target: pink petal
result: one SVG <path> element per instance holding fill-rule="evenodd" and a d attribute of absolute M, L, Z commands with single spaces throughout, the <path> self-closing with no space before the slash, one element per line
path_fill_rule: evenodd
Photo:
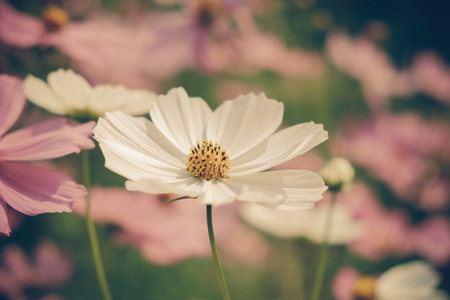
<path fill-rule="evenodd" d="M 39 42 L 45 33 L 44 25 L 37 19 L 31 16 L 29 16 L 18 11 L 4 1 L 0 0 L 0 40 L 4 41 L 4 42 L 13 46 L 25 48 L 35 45 Z"/>
<path fill-rule="evenodd" d="M 332 289 L 333 293 L 338 300 L 349 300 L 353 299 L 352 292 L 352 288 L 355 283 L 359 277 L 358 272 L 354 269 L 350 267 L 345 266 L 339 270 L 334 279 L 332 283 Z"/>
<path fill-rule="evenodd" d="M 74 152 L 78 153 L 83 149 L 90 149 L 95 147 L 95 143 L 88 137 L 92 136 L 92 130 L 95 125 L 94 121 L 83 124 L 74 126 L 67 124 L 67 119 L 63 118 L 59 118 L 39 123 L 34 125 L 14 132 L 6 135 L 0 141 L 0 159 L 4 161 L 24 161 L 50 159 L 67 155 Z"/>
<path fill-rule="evenodd" d="M 16 122 L 20 115 L 22 111 L 25 104 L 25 98 L 22 83 L 20 79 L 15 77 L 10 76 L 5 74 L 0 74 L 0 137 Z M 1 10 L 1 1 L 0 3 L 0 12 Z M 0 20 L 1 18 L 1 12 L 0 14 Z M 1 29 L 1 22 L 0 27 Z"/>
<path fill-rule="evenodd" d="M 21 283 L 25 282 L 29 279 L 33 277 L 33 267 L 30 261 L 27 257 L 23 250 L 18 246 L 12 245 L 3 250 L 2 255 L 2 265 L 8 270 L 11 277 L 12 277 L 17 281 Z"/>
<path fill-rule="evenodd" d="M 443 217 L 439 216 L 431 217 L 426 220 L 418 227 L 414 233 L 414 246 L 417 253 L 426 258 L 431 262 L 438 265 L 444 265 L 450 261 L 450 221 Z"/>
<path fill-rule="evenodd" d="M 34 254 L 34 261 L 36 277 L 34 282 L 40 286 L 49 287 L 55 287 L 61 285 L 67 281 L 72 274 L 72 263 L 68 254 L 68 253 L 59 248 L 56 244 L 50 241 L 44 241 L 39 245 Z"/>
<path fill-rule="evenodd" d="M 11 231 L 8 220 L 7 215 L 7 209 L 6 204 L 2 201 L 0 201 L 0 232 L 5 234 L 9 236 L 9 234 Z"/>
<path fill-rule="evenodd" d="M 71 211 L 71 206 L 75 200 L 86 195 L 87 192 L 84 186 L 78 185 L 68 177 L 58 172 L 48 169 L 18 163 L 8 162 L 0 162 L 0 198 L 16 210 L 28 215 L 35 215 L 41 213 Z"/>

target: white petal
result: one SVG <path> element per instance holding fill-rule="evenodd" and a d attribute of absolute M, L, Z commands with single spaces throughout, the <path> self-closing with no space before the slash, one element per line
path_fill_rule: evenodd
<path fill-rule="evenodd" d="M 74 110 L 83 110 L 87 108 L 89 103 L 92 96 L 92 88 L 88 82 L 81 76 L 75 73 L 71 70 L 66 70 L 61 69 L 50 73 L 47 78 L 48 83 L 53 92 L 63 101 Z"/>
<path fill-rule="evenodd" d="M 412 291 L 406 294 L 399 295 L 393 294 L 394 295 L 389 295 L 377 298 L 377 299 L 384 300 L 448 300 L 449 296 L 445 293 L 442 291 L 435 291 L 425 294 L 416 294 L 413 289 Z"/>
<path fill-rule="evenodd" d="M 127 147 L 122 144 L 117 143 L 107 140 L 99 144 L 105 158 L 105 167 L 118 174 L 126 178 L 133 180 L 137 180 L 148 177 L 159 177 L 163 180 L 169 177 L 170 178 L 183 172 L 183 169 L 175 169 L 165 164 L 134 149 Z"/>
<path fill-rule="evenodd" d="M 440 279 L 438 274 L 433 268 L 430 264 L 423 261 L 414 261 L 409 263 L 403 264 L 392 268 L 381 275 L 377 281 L 380 286 L 387 288 L 399 287 L 403 288 L 420 287 L 430 288 L 438 285 Z"/>
<path fill-rule="evenodd" d="M 31 75 L 28 75 L 24 81 L 24 89 L 26 97 L 29 101 L 53 113 L 63 115 L 70 113 L 72 109 L 70 106 L 55 95 L 48 85 L 42 80 Z"/>
<path fill-rule="evenodd" d="M 126 189 L 132 191 L 140 191 L 145 193 L 154 194 L 163 194 L 170 193 L 190 197 L 195 198 L 205 190 L 205 185 L 203 180 L 195 178 L 188 174 L 181 176 L 181 175 L 171 178 L 165 178 L 165 181 L 159 180 L 162 178 L 143 178 L 137 181 L 126 181 Z"/>
<path fill-rule="evenodd" d="M 185 164 L 186 156 L 182 153 L 161 134 L 154 124 L 144 118 L 138 118 L 132 117 L 120 112 L 107 113 L 105 118 L 100 118 L 94 130 L 95 138 L 98 140 L 105 157 L 107 167 L 125 177 L 133 180 L 137 180 L 143 177 L 162 176 L 172 176 L 172 174 L 182 174 L 187 173 Z"/>
<path fill-rule="evenodd" d="M 258 204 L 265 205 L 269 203 L 274 206 L 279 205 L 287 198 L 283 190 L 280 186 L 271 186 L 266 185 L 264 181 L 252 176 L 253 177 L 248 176 L 248 177 L 243 176 L 241 177 L 236 177 L 227 179 L 226 184 L 231 188 L 235 190 L 240 190 L 241 192 L 237 194 L 236 199 L 242 201 L 258 203 Z"/>
<path fill-rule="evenodd" d="M 202 204 L 210 204 L 216 206 L 226 204 L 233 202 L 236 198 L 236 190 L 231 187 L 227 183 L 220 180 L 205 181 L 205 191 L 198 196 L 198 202 Z"/>
<path fill-rule="evenodd" d="M 278 165 L 304 153 L 324 141 L 328 138 L 328 133 L 324 131 L 322 125 L 311 122 L 296 125 L 280 131 L 271 136 L 264 142 L 237 158 L 231 160 L 231 170 L 227 173 L 231 176 L 240 176 L 262 171 Z"/>
<path fill-rule="evenodd" d="M 435 294 L 435 288 L 439 283 L 440 279 L 438 274 L 431 265 L 423 261 L 414 261 L 412 262 L 397 266 L 382 274 L 377 281 L 376 286 L 376 294 L 382 299 L 388 298 L 405 299 L 409 299 L 413 300 L 418 299 L 428 300 L 431 295 Z"/>
<path fill-rule="evenodd" d="M 304 235 L 305 228 L 311 219 L 310 214 L 306 214 L 312 210 L 284 211 L 269 208 L 256 204 L 250 203 L 246 203 L 239 209 L 240 216 L 250 225 L 262 231 L 278 237 L 287 238 L 300 237 Z"/>
<path fill-rule="evenodd" d="M 201 98 L 189 97 L 183 88 L 174 88 L 166 95 L 159 95 L 154 104 L 150 110 L 150 115 L 152 120 L 162 133 L 185 154 L 189 153 L 190 148 L 203 140 L 206 123 L 212 113 L 210 108 Z"/>
<path fill-rule="evenodd" d="M 226 150 L 231 159 L 238 156 L 247 151 L 261 142 L 273 133 L 281 125 L 283 114 L 283 103 L 266 98 L 264 94 L 255 95 L 251 93 L 244 96 L 240 95 L 237 99 L 225 102 L 215 110 L 211 119 L 207 126 L 207 139 L 220 144 L 222 148 Z"/>
<path fill-rule="evenodd" d="M 156 93 L 145 90 L 130 90 L 121 85 L 117 86 L 109 85 L 101 85 L 94 87 L 93 92 L 92 103 L 90 103 L 90 108 L 99 115 L 104 115 L 105 112 L 112 112 L 118 110 L 131 115 L 139 115 L 148 114 L 150 108 L 153 104 L 156 98 Z"/>
<path fill-rule="evenodd" d="M 317 243 L 321 243 L 324 239 L 326 220 L 328 216 L 329 204 L 320 205 L 313 209 L 289 211 L 269 208 L 254 204 L 247 203 L 241 207 L 240 214 L 245 221 L 258 229 L 276 236 L 286 238 L 305 237 Z M 349 209 L 342 204 L 335 203 L 333 210 L 333 215 L 330 234 L 327 241 L 332 245 L 345 244 L 361 236 L 364 232 L 363 226 L 350 215 Z"/>
<path fill-rule="evenodd" d="M 271 171 L 242 176 L 235 176 L 228 179 L 229 181 L 247 186 L 248 189 L 237 197 L 238 200 L 255 202 L 268 207 L 280 209 L 301 209 L 314 207 L 314 202 L 322 199 L 322 194 L 327 188 L 319 175 L 308 171 L 298 170 L 281 170 L 277 171 Z"/>

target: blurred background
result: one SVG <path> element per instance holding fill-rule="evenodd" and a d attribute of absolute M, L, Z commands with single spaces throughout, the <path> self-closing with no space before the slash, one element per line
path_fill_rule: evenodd
<path fill-rule="evenodd" d="M 305 169 L 318 172 L 329 159 L 338 156 L 348 159 L 357 171 L 352 186 L 337 195 L 336 203 L 343 206 L 336 209 L 322 299 L 344 299 L 351 289 L 338 282 L 345 270 L 364 275 L 377 276 L 395 266 L 418 259 L 429 262 L 441 276 L 440 289 L 450 292 L 450 23 L 450 2 L 439 0 L 420 1 L 292 0 L 132 0 L 128 1 L 72 0 L 0 1 L 0 72 L 24 78 L 28 73 L 45 80 L 51 71 L 71 68 L 93 84 L 116 84 L 163 93 L 176 86 L 183 86 L 190 96 L 202 97 L 215 109 L 221 102 L 243 94 L 261 92 L 285 104 L 284 126 L 311 121 L 323 124 L 330 136 L 329 140 L 301 157 L 285 164 L 284 168 Z M 91 151 L 92 202 L 106 273 L 114 299 L 182 299 L 189 300 L 222 299 L 209 249 L 204 208 L 189 199 L 164 205 L 171 195 L 156 196 L 127 192 L 123 189 L 124 179 L 106 169 L 101 151 L 97 148 Z M 258 214 L 236 203 L 215 209 L 213 213 L 217 239 L 232 299 L 284 300 L 309 299 L 314 281 L 325 218 L 319 215 L 321 206 L 330 202 L 331 192 L 327 192 L 324 199 L 310 212 L 290 216 L 292 225 L 283 223 L 287 218 L 266 217 L 271 221 L 267 229 L 258 222 Z M 93 264 L 84 218 L 84 199 L 79 199 L 72 213 L 25 216 L 10 209 L 11 237 L 0 236 L 0 299 L 102 299 Z M 81 183 L 80 157 L 73 155 L 44 164 L 64 171 Z M 28 103 L 17 126 L 31 124 L 54 116 Z"/>

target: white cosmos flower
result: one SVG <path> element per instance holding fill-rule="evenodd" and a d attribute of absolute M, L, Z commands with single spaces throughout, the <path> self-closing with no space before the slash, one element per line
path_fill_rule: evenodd
<path fill-rule="evenodd" d="M 99 85 L 93 87 L 81 76 L 70 70 L 61 69 L 50 73 L 47 78 L 48 84 L 42 80 L 31 75 L 27 76 L 24 81 L 24 88 L 26 96 L 31 102 L 55 114 L 75 116 L 90 116 L 96 118 L 104 115 L 106 111 L 115 111 L 119 110 L 132 115 L 136 115 L 147 114 L 156 97 L 156 94 L 146 90 L 130 90 L 121 85 L 114 86 L 109 84 Z"/>
<path fill-rule="evenodd" d="M 250 203 L 247 203 L 240 208 L 240 214 L 243 219 L 252 226 L 271 235 L 283 238 L 296 238 L 303 237 L 315 243 L 322 243 L 324 239 L 326 219 L 328 217 L 329 203 L 321 205 L 309 210 L 284 211 L 271 209 Z M 349 209 L 344 204 L 335 203 L 332 211 L 333 215 L 328 239 L 328 243 L 332 245 L 346 244 L 358 238 L 366 232 L 364 225 L 353 217 Z"/>
<path fill-rule="evenodd" d="M 126 183 L 126 189 L 134 191 L 140 191 L 153 194 L 172 193 L 197 199 L 202 204 L 222 205 L 236 200 L 255 202 L 270 207 L 285 208 L 308 208 L 322 198 L 322 194 L 327 188 L 319 175 L 305 170 L 291 170 L 263 171 L 289 160 L 307 151 L 328 138 L 327 132 L 323 130 L 323 126 L 311 122 L 296 125 L 274 133 L 282 122 L 283 104 L 277 101 L 269 99 L 263 94 L 255 95 L 251 93 L 225 102 L 213 112 L 202 98 L 189 97 L 183 88 L 174 88 L 166 95 L 159 95 L 150 110 L 151 121 L 144 118 L 131 117 L 121 112 L 106 113 L 106 118 L 100 118 L 94 130 L 94 136 L 98 141 L 106 160 L 105 166 L 115 172 L 129 179 Z"/>
<path fill-rule="evenodd" d="M 419 260 L 396 266 L 390 269 L 377 278 L 373 277 L 363 277 L 359 278 L 353 287 L 353 296 L 358 299 L 395 300 L 447 300 L 449 299 L 447 294 L 437 289 L 441 279 L 439 275 L 433 267 L 428 263 L 424 261 Z"/>

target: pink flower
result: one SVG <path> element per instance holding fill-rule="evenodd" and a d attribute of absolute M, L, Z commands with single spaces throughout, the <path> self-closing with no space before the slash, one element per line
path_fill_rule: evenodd
<path fill-rule="evenodd" d="M 366 234 L 348 245 L 349 249 L 364 257 L 374 260 L 377 260 L 391 254 L 411 254 L 414 250 L 412 237 L 408 220 L 405 214 L 401 211 L 387 211 L 377 203 L 378 201 L 370 190 L 365 185 L 356 185 L 349 192 L 341 193 L 338 197 L 337 201 L 347 206 L 352 211 L 354 215 L 366 228 Z"/>
<path fill-rule="evenodd" d="M 27 288 L 42 289 L 46 290 L 50 288 L 55 288 L 62 285 L 68 281 L 72 273 L 72 263 L 68 254 L 60 249 L 54 243 L 47 241 L 43 241 L 35 250 L 32 262 L 28 259 L 22 249 L 17 246 L 9 246 L 3 251 L 0 269 L 0 295 L 4 295 L 11 300 L 24 300 L 28 299 L 25 294 Z"/>
<path fill-rule="evenodd" d="M 70 57 L 74 68 L 88 78 L 91 83 L 96 84 L 110 83 L 117 84 L 121 83 L 130 88 L 150 88 L 154 90 L 160 80 L 170 80 L 181 71 L 196 68 L 208 73 L 224 72 L 253 72 L 262 70 L 269 70 L 284 76 L 314 76 L 322 72 L 324 65 L 318 54 L 308 53 L 299 49 L 287 49 L 278 37 L 260 32 L 255 25 L 248 1 L 223 0 L 219 1 L 198 0 L 196 1 L 184 1 L 182 5 L 183 9 L 178 11 L 167 11 L 143 12 L 127 19 L 111 15 L 97 16 L 81 22 L 71 22 L 58 32 L 46 36 L 45 44 L 53 46 L 66 55 Z"/>
<path fill-rule="evenodd" d="M 450 261 L 450 222 L 442 216 L 433 216 L 429 217 L 419 224 L 412 225 L 404 211 L 398 210 L 394 210 L 388 211 L 381 206 L 375 196 L 366 186 L 361 184 L 356 186 L 348 192 L 339 194 L 337 201 L 347 206 L 353 213 L 355 217 L 365 225 L 367 233 L 351 243 L 347 244 L 348 249 L 366 258 L 373 260 L 378 260 L 390 255 L 399 255 L 403 256 L 414 255 L 418 255 L 425 258 L 435 264 L 442 265 Z"/>
<path fill-rule="evenodd" d="M 184 41 L 193 45 L 194 55 L 200 68 L 207 72 L 229 71 L 234 72 L 257 72 L 263 70 L 268 70 L 287 77 L 304 76 L 316 76 L 321 74 L 324 68 L 324 64 L 317 54 L 305 52 L 299 49 L 288 49 L 276 36 L 261 32 L 257 27 L 253 17 L 254 3 L 250 1 L 220 0 L 222 1 L 199 0 L 189 1 L 185 14 L 180 14 L 179 18 L 187 19 L 188 26 L 181 29 L 190 33 L 191 37 Z"/>
<path fill-rule="evenodd" d="M 18 11 L 6 2 L 7 1 L 0 0 L 0 39 L 7 44 L 17 47 L 26 48 L 36 45 L 41 41 L 45 33 L 45 28 L 43 23 L 38 19 Z"/>
<path fill-rule="evenodd" d="M 160 57 L 151 51 L 155 45 L 155 37 L 143 22 L 139 19 L 128 22 L 116 16 L 97 16 L 81 22 L 71 22 L 59 31 L 46 36 L 44 43 L 55 47 L 61 52 L 70 57 L 74 69 L 83 74 L 89 81 L 93 85 L 109 83 L 114 84 L 122 84 L 129 88 L 155 88 L 155 80 L 166 79 L 179 71 L 178 60 L 182 58 L 184 64 L 185 56 L 178 53 L 178 55 Z M 151 68 L 147 67 L 149 59 L 154 63 Z"/>
<path fill-rule="evenodd" d="M 348 245 L 349 249 L 367 258 L 377 260 L 392 254 L 400 255 L 405 255 L 410 254 L 413 250 L 411 233 L 405 217 L 401 212 L 393 212 L 375 216 L 369 220 L 360 220 L 367 227 L 367 234 L 361 238 L 353 242 Z"/>
<path fill-rule="evenodd" d="M 445 104 L 450 104 L 450 68 L 439 55 L 433 52 L 424 52 L 417 55 L 409 69 L 402 71 L 395 69 L 388 55 L 366 36 L 361 36 L 353 39 L 344 33 L 338 32 L 332 34 L 328 37 L 326 45 L 327 55 L 330 61 L 340 69 L 361 82 L 363 88 L 364 94 L 372 108 L 376 110 L 386 110 L 389 105 L 389 98 L 392 96 L 408 96 L 416 92 L 422 92 Z"/>
<path fill-rule="evenodd" d="M 238 25 L 238 30 L 235 34 L 234 46 L 235 50 L 234 56 L 229 57 L 223 68 L 229 71 L 248 72 L 257 72 L 261 70 L 267 70 L 285 77 L 316 77 L 322 75 L 325 69 L 325 64 L 321 57 L 317 53 L 307 52 L 297 48 L 288 49 L 277 36 L 262 32 L 257 27 L 254 21 L 250 8 L 245 6 L 234 12 L 234 17 L 235 21 Z"/>
<path fill-rule="evenodd" d="M 430 52 L 424 52 L 415 57 L 411 70 L 413 83 L 416 90 L 421 91 L 448 105 L 450 102 L 450 68 L 436 53 Z"/>
<path fill-rule="evenodd" d="M 113 224 L 121 228 L 116 237 L 118 242 L 133 245 L 137 247 L 145 259 L 154 263 L 166 265 L 175 263 L 189 257 L 206 257 L 211 253 L 206 226 L 206 214 L 205 207 L 201 206 L 194 200 L 184 199 L 165 206 L 165 202 L 170 199 L 161 199 L 166 196 L 160 196 L 128 191 L 117 188 L 107 188 L 93 187 L 90 192 L 92 213 L 95 221 L 102 223 Z M 259 235 L 242 224 L 239 220 L 237 212 L 237 205 L 228 205 L 214 209 L 214 228 L 217 242 L 223 250 L 225 255 L 236 261 L 259 264 L 269 251 L 267 246 Z M 75 212 L 85 214 L 86 201 L 77 201 L 73 208 Z"/>
<path fill-rule="evenodd" d="M 334 279 L 332 285 L 332 289 L 333 293 L 338 300 L 353 300 L 352 289 L 355 284 L 360 276 L 358 272 L 354 269 L 350 267 L 344 267 L 339 270 Z"/>
<path fill-rule="evenodd" d="M 388 55 L 376 46 L 371 40 L 364 36 L 353 39 L 346 34 L 341 32 L 332 33 L 327 39 L 326 48 L 329 60 L 340 69 L 361 82 L 364 94 L 370 106 L 375 110 L 387 110 L 390 96 L 395 95 L 400 95 L 402 96 L 411 94 L 413 91 L 408 73 L 398 71 L 393 66 Z"/>
<path fill-rule="evenodd" d="M 10 228 L 7 218 L 7 205 L 24 214 L 33 215 L 49 212 L 56 212 L 71 211 L 70 207 L 75 200 L 86 194 L 86 189 L 82 186 L 77 184 L 68 177 L 55 171 L 22 163 L 28 161 L 51 159 L 64 156 L 74 152 L 79 153 L 81 149 L 93 148 L 94 144 L 89 138 L 92 134 L 92 129 L 96 122 L 73 126 L 69 125 L 64 117 L 43 122 L 6 134 L 19 117 L 25 104 L 25 99 L 21 80 L 7 75 L 0 75 L 0 232 L 10 235 Z"/>
<path fill-rule="evenodd" d="M 413 238 L 414 247 L 417 253 L 434 263 L 440 265 L 444 265 L 450 261 L 450 222 L 446 218 L 439 216 L 430 217 L 417 227 L 413 232 L 414 240 Z"/>
<path fill-rule="evenodd" d="M 448 137 L 450 133 L 450 127 L 446 121 L 436 120 L 428 121 L 416 114 L 410 113 L 398 114 L 400 115 L 381 114 L 367 122 L 354 124 L 354 127 L 335 137 L 332 145 L 334 154 L 344 156 L 356 164 L 367 168 L 370 172 L 389 186 L 400 199 L 412 202 L 423 208 L 431 210 L 443 209 L 450 203 L 449 182 L 447 168 L 449 160 L 447 155 L 450 151 L 450 141 Z"/>

